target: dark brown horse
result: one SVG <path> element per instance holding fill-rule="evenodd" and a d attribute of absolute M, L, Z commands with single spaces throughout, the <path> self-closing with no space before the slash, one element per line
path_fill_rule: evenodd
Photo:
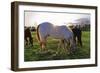
<path fill-rule="evenodd" d="M 25 28 L 24 33 L 24 40 L 26 41 L 26 45 L 31 44 L 33 47 L 33 39 L 31 33 L 30 28 Z"/>
<path fill-rule="evenodd" d="M 82 46 L 82 30 L 80 28 L 76 27 L 72 28 L 72 29 L 74 36 L 74 41 L 79 44 L 80 44 L 81 48 Z"/>

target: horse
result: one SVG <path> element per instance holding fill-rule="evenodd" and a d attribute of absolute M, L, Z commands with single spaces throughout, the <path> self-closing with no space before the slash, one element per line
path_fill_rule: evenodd
<path fill-rule="evenodd" d="M 70 47 L 70 51 L 71 50 L 75 49 L 75 44 L 73 38 L 73 33 L 69 28 L 64 25 L 60 26 L 55 26 L 52 24 L 48 22 L 44 22 L 40 24 L 39 24 L 36 31 L 37 31 L 37 39 L 39 42 L 42 49 L 45 49 L 46 47 L 47 36 L 48 38 L 49 36 L 56 39 L 59 39 L 60 41 L 64 46 L 63 45 L 64 49 L 66 49 L 66 47 L 65 43 L 67 43 L 67 45 L 70 44 L 69 49 Z"/>
<path fill-rule="evenodd" d="M 74 35 L 74 39 L 75 43 L 78 43 L 82 48 L 82 30 L 76 26 L 73 28 L 72 29 Z"/>
<path fill-rule="evenodd" d="M 31 33 L 30 28 L 26 27 L 28 28 L 25 28 L 24 33 L 24 40 L 26 41 L 26 45 L 31 44 L 33 47 L 33 39 Z"/>

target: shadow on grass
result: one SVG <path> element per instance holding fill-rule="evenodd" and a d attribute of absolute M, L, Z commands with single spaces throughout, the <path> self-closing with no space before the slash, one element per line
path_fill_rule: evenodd
<path fill-rule="evenodd" d="M 35 49 L 32 48 L 28 49 L 30 48 L 25 49 L 25 56 L 24 60 L 27 61 L 37 61 L 50 60 L 59 60 L 72 59 L 85 59 L 83 58 L 87 59 L 85 58 L 90 58 L 90 54 L 88 52 L 86 53 L 83 48 L 78 47 L 73 53 L 69 54 L 67 54 L 69 53 L 63 50 L 65 49 L 58 49 L 60 50 L 54 49 L 56 50 L 49 49 L 45 51 L 40 51 L 40 49 L 33 48 Z M 83 49 L 83 50 L 82 51 L 82 49 Z"/>

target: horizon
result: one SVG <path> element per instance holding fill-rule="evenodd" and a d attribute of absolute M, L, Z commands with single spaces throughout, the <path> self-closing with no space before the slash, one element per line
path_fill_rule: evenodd
<path fill-rule="evenodd" d="M 55 25 L 61 26 L 62 25 L 67 25 L 69 23 L 77 23 L 77 21 L 76 20 L 84 18 L 89 20 L 90 22 L 90 14 L 78 14 L 72 13 L 74 14 L 70 13 L 72 14 L 65 12 L 67 13 L 55 13 L 41 12 L 32 12 L 28 11 L 23 14 L 25 14 L 24 18 L 25 16 L 25 24 L 24 25 L 28 27 L 30 27 L 34 26 L 35 27 L 41 23 L 45 22 L 49 22 Z"/>

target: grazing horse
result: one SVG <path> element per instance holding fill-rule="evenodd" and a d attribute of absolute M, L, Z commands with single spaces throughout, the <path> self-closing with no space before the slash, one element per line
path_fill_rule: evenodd
<path fill-rule="evenodd" d="M 75 26 L 76 27 L 72 28 L 72 29 L 74 36 L 74 40 L 76 44 L 78 42 L 82 48 L 82 40 L 81 36 L 82 38 L 82 33 L 81 29 Z M 76 39 L 77 39 L 77 40 L 76 41 Z"/>
<path fill-rule="evenodd" d="M 26 42 L 26 46 L 27 45 L 30 43 L 33 47 L 33 41 L 31 33 L 30 28 L 25 28 L 24 33 L 24 38 Z"/>
<path fill-rule="evenodd" d="M 68 46 L 68 42 L 70 45 L 70 50 L 73 49 L 71 50 L 75 49 L 75 45 L 73 37 L 73 32 L 67 27 L 63 25 L 61 26 L 55 26 L 52 24 L 48 22 L 44 22 L 44 23 L 39 24 L 37 28 L 37 38 L 39 42 L 42 49 L 45 49 L 46 45 L 46 40 L 48 36 L 49 38 L 49 36 L 56 39 L 60 39 L 61 41 L 61 43 L 65 44 L 66 42 Z M 64 49 L 65 49 L 66 44 L 65 46 L 64 44 Z"/>

